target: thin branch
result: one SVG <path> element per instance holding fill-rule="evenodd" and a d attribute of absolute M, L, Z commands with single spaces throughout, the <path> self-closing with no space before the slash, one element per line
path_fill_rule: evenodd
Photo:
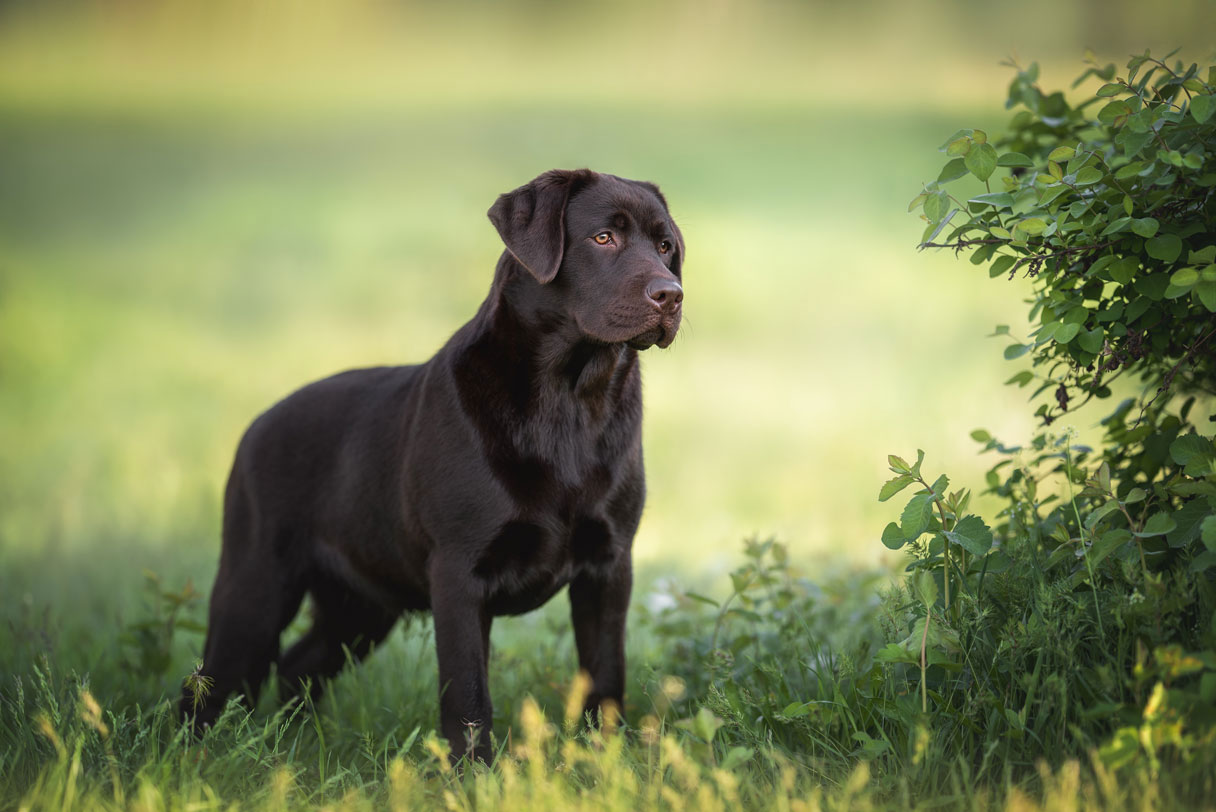
<path fill-rule="evenodd" d="M 1143 406 L 1134 427 L 1138 427 L 1147 411 L 1161 394 L 1169 390 L 1175 376 L 1184 363 L 1205 343 L 1216 334 L 1216 327 L 1208 332 L 1189 346 L 1184 354 L 1163 377 L 1162 384 L 1151 399 Z"/>

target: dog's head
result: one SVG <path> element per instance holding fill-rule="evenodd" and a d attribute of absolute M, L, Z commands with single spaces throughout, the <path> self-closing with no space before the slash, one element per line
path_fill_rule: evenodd
<path fill-rule="evenodd" d="M 685 251 L 683 240 L 656 185 L 583 170 L 552 170 L 514 191 L 501 195 L 488 212 L 510 255 L 527 271 L 526 284 L 535 289 L 529 297 L 542 310 L 571 322 L 586 339 L 608 344 L 626 343 L 636 349 L 670 346 L 679 328 L 682 311 L 682 267 Z"/>

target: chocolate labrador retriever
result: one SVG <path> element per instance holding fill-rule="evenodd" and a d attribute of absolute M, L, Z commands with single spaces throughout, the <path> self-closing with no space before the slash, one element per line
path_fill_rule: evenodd
<path fill-rule="evenodd" d="M 498 198 L 487 214 L 504 242 L 491 290 L 478 312 L 426 364 L 347 371 L 304 387 L 255 419 L 239 444 L 225 495 L 222 553 L 212 595 L 201 675 L 214 681 L 204 705 L 184 694 L 181 709 L 198 730 L 214 721 L 231 693 L 255 697 L 273 662 L 288 693 L 319 685 L 384 639 L 404 611 L 433 612 L 439 671 L 441 729 L 457 755 L 489 759 L 492 711 L 486 672 L 492 619 L 534 610 L 568 583 L 579 665 L 592 679 L 586 710 L 623 706 L 625 617 L 631 589 L 631 547 L 644 502 L 639 350 L 670 346 L 681 322 L 684 243 L 657 186 L 585 170 L 549 172 Z M 311 630 L 280 657 L 279 639 L 308 592 L 316 612 Z"/>

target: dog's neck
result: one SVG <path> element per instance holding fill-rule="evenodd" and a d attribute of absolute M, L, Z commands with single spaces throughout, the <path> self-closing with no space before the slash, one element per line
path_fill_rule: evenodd
<path fill-rule="evenodd" d="M 499 263 L 492 290 L 476 320 L 484 334 L 492 336 L 508 354 L 527 364 L 533 382 L 544 388 L 568 391 L 580 399 L 603 400 L 620 391 L 623 378 L 637 367 L 637 351 L 622 343 L 607 344 L 587 338 L 569 316 L 543 306 L 535 295 L 537 283 L 513 257 L 505 253 Z"/>

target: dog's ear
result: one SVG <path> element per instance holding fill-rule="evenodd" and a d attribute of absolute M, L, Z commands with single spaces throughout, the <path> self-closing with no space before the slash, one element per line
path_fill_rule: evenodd
<path fill-rule="evenodd" d="M 549 283 L 556 275 L 564 255 L 565 239 L 565 210 L 571 195 L 595 178 L 590 170 L 552 170 L 543 174 L 524 186 L 499 196 L 487 213 L 509 252 L 541 283 Z"/>

